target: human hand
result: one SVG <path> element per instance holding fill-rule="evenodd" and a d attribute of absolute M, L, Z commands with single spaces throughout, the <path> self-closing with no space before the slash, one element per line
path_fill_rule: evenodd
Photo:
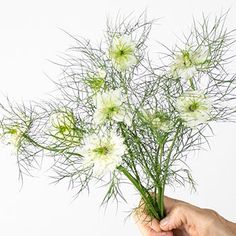
<path fill-rule="evenodd" d="M 199 208 L 188 203 L 167 197 L 165 197 L 164 202 L 167 216 L 159 222 L 155 219 L 151 220 L 149 216 L 145 215 L 144 211 L 137 211 L 134 215 L 137 224 L 143 236 L 236 236 L 236 224 L 233 223 L 226 220 L 213 210 Z"/>
<path fill-rule="evenodd" d="M 145 202 L 141 201 L 138 208 L 135 210 L 133 216 L 136 223 L 142 235 L 143 236 L 173 236 L 173 232 L 171 230 L 169 231 L 163 231 L 160 226 L 160 222 L 156 219 L 152 219 L 149 215 L 146 214 L 144 203 Z M 166 203 L 171 199 L 166 197 L 165 200 L 165 205 L 169 205 Z"/>

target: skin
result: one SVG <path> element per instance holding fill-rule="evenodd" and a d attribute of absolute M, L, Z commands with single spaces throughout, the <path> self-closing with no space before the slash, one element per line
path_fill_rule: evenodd
<path fill-rule="evenodd" d="M 142 236 L 236 236 L 236 224 L 228 221 L 221 216 L 213 210 L 200 208 L 185 202 L 167 197 L 165 197 L 165 207 L 167 216 L 162 220 L 160 222 L 155 219 L 151 219 L 144 213 L 142 205 L 138 208 L 133 215 L 136 223 L 141 232 Z"/>

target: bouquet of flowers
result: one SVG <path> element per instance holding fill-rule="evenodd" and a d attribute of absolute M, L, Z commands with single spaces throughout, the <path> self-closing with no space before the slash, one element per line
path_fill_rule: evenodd
<path fill-rule="evenodd" d="M 55 172 L 56 181 L 68 179 L 71 187 L 76 189 L 78 193 L 88 188 L 93 183 L 101 183 L 107 188 L 103 203 L 118 197 L 126 198 L 120 187 L 124 180 L 128 180 L 136 189 L 140 193 L 145 209 L 152 218 L 161 219 L 165 216 L 164 200 L 165 186 L 170 185 L 190 183 L 194 187 L 194 182 L 186 162 L 186 158 L 189 153 L 200 149 L 204 143 L 208 142 L 208 135 L 211 130 L 211 124 L 216 121 L 233 121 L 235 112 L 236 86 L 236 76 L 228 71 L 227 66 L 233 57 L 227 54 L 234 41 L 233 32 L 226 29 L 225 24 L 226 14 L 213 19 L 204 15 L 201 22 L 194 20 L 190 33 L 178 44 L 171 49 L 163 45 L 165 52 L 161 54 L 157 60 L 151 57 L 148 51 L 149 34 L 155 20 L 148 21 L 144 13 L 137 19 L 117 17 L 115 22 L 108 21 L 104 39 L 99 45 L 95 45 L 89 40 L 72 36 L 76 44 L 64 55 L 62 63 L 58 63 L 62 68 L 62 75 L 56 85 L 61 94 L 57 98 L 39 103 L 33 101 L 28 104 L 15 104 L 8 99 L 8 105 L 1 105 L 0 134 L 3 142 L 13 145 L 19 168 L 20 175 L 30 173 L 31 169 L 40 166 L 41 158 L 53 157 L 54 163 L 52 167 Z"/>

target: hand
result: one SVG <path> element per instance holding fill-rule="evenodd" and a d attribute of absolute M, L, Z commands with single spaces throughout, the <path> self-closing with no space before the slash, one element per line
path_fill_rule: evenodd
<path fill-rule="evenodd" d="M 143 236 L 173 236 L 173 232 L 171 230 L 169 231 L 164 231 L 161 229 L 159 221 L 156 219 L 151 219 L 151 217 L 146 214 L 144 209 L 144 205 L 143 201 L 141 201 L 138 208 L 135 210 L 133 216 L 136 223 L 142 235 Z M 169 198 L 165 197 L 165 205 L 167 205 L 167 202 Z"/>
<path fill-rule="evenodd" d="M 213 210 L 199 208 L 188 203 L 167 197 L 165 197 L 165 208 L 167 216 L 159 222 L 155 219 L 151 220 L 149 216 L 145 215 L 143 210 L 135 212 L 134 216 L 137 224 L 143 236 L 236 236 L 236 224 L 233 223 L 226 220 Z"/>

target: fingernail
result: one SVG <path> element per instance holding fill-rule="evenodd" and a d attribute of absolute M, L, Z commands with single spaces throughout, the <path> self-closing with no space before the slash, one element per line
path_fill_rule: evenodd
<path fill-rule="evenodd" d="M 164 218 L 164 219 L 160 221 L 160 226 L 163 227 L 167 226 L 169 222 L 169 218 L 168 217 Z"/>

